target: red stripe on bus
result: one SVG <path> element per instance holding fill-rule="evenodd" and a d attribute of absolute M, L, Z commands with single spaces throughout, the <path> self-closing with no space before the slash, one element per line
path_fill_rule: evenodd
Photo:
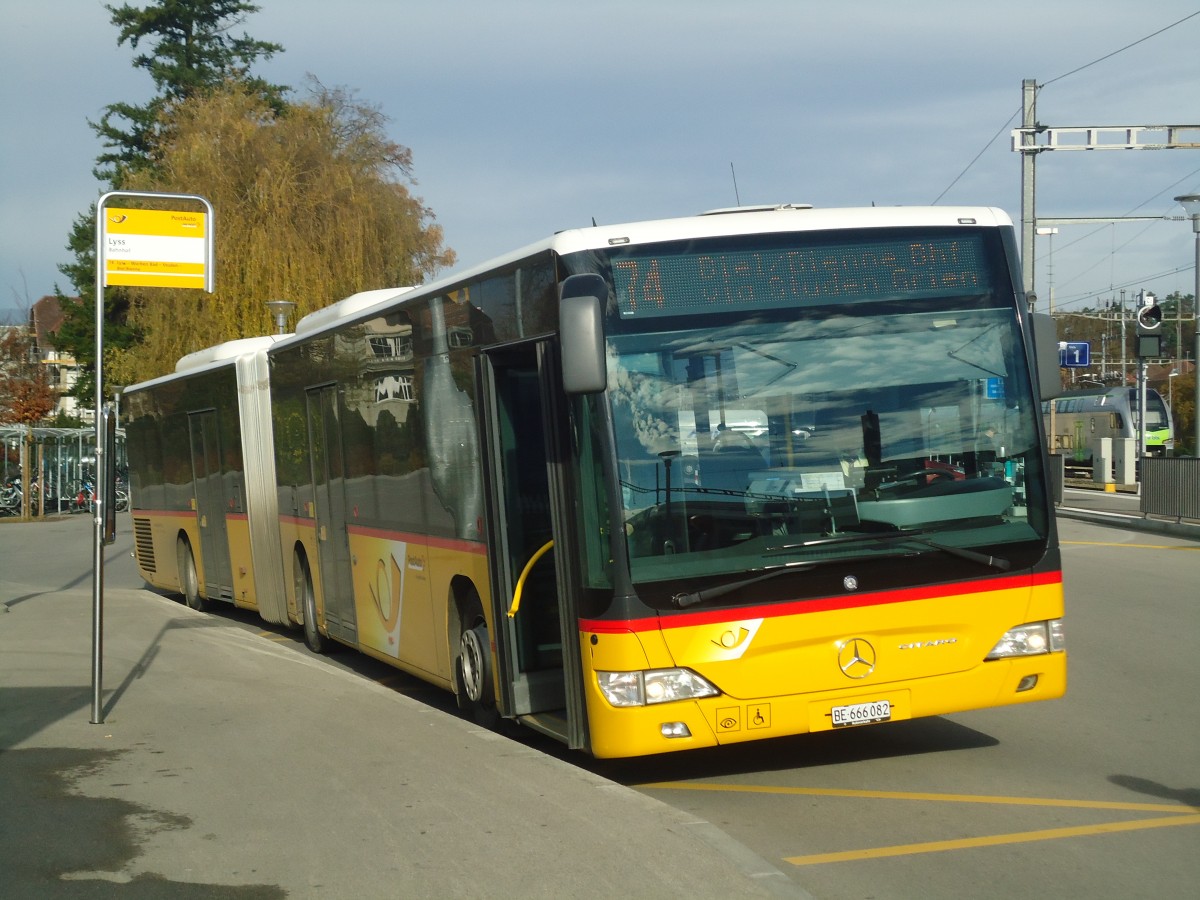
<path fill-rule="evenodd" d="M 424 535 L 369 526 L 347 524 L 347 532 L 356 535 L 374 537 L 408 543 L 418 543 L 435 548 L 482 555 L 487 553 L 487 545 L 482 542 L 473 542 L 468 540 Z M 315 527 L 317 522 L 316 518 L 286 515 L 279 515 L 280 522 L 300 527 Z"/>
<path fill-rule="evenodd" d="M 167 510 L 134 508 L 130 511 L 132 516 L 140 518 L 160 517 L 165 518 L 182 518 L 195 519 L 198 512 L 191 510 Z M 248 514 L 241 512 L 226 512 L 224 516 L 226 520 L 248 520 Z"/>
<path fill-rule="evenodd" d="M 625 620 L 606 620 L 580 619 L 579 630 L 586 633 L 621 633 L 687 627 L 758 618 L 775 618 L 793 615 L 940 598 L 956 595 L 970 595 L 1001 590 L 1029 588 L 1062 583 L 1062 571 L 959 582 L 950 584 L 780 602 L 776 603 Z"/>
<path fill-rule="evenodd" d="M 196 516 L 196 512 L 192 510 L 166 510 L 133 508 L 131 511 L 132 516 L 140 518 L 158 517 L 177 518 L 187 518 L 194 519 Z"/>

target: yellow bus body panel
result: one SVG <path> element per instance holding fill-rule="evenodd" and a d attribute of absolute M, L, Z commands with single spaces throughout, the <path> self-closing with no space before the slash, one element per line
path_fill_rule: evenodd
<path fill-rule="evenodd" d="M 156 588 L 176 592 L 181 590 L 176 547 L 180 531 L 186 535 L 191 546 L 196 566 L 199 583 L 203 586 L 203 561 L 200 544 L 199 529 L 195 513 L 190 511 L 158 511 L 134 510 L 132 514 L 135 528 L 135 559 L 142 578 Z"/>
<path fill-rule="evenodd" d="M 832 707 L 889 700 L 892 721 L 1061 697 L 1066 690 L 1066 652 L 990 661 L 984 659 L 1007 629 L 1029 622 L 1062 618 L 1062 581 L 983 590 L 987 582 L 972 583 L 972 589 L 897 601 L 894 594 L 854 607 L 805 612 L 805 603 L 789 604 L 783 614 L 773 615 L 767 606 L 752 609 L 760 615 L 739 619 L 697 613 L 694 624 L 660 628 L 581 632 L 592 752 L 598 757 L 642 755 L 833 729 Z M 601 694 L 595 672 L 685 666 L 704 676 L 722 692 L 717 697 L 615 709 Z M 665 723 L 683 723 L 691 737 L 667 738 L 662 734 Z M 842 668 L 854 650 L 842 651 L 857 640 L 867 662 Z"/>
<path fill-rule="evenodd" d="M 253 565 L 248 520 L 245 515 L 227 515 L 225 521 L 230 563 L 233 601 L 236 606 L 257 610 L 258 603 L 253 573 Z"/>
<path fill-rule="evenodd" d="M 447 686 L 452 683 L 452 653 L 448 637 L 448 617 L 453 594 L 452 583 L 455 578 L 467 578 L 482 592 L 487 591 L 487 564 L 484 545 L 469 542 L 410 535 L 353 525 L 348 532 L 353 571 L 353 586 L 359 649 Z M 487 595 L 481 596 L 485 611 L 489 608 Z"/>

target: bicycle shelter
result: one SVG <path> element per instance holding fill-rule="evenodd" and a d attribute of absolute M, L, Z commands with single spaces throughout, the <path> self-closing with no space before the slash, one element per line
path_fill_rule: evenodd
<path fill-rule="evenodd" d="M 68 511 L 75 508 L 75 501 L 85 479 L 94 484 L 95 430 L 91 427 L 68 428 L 56 427 L 32 427 L 32 454 L 29 461 L 30 476 L 46 490 L 45 513 Z M 27 426 L 0 425 L 0 444 L 3 448 L 0 458 L 0 485 L 6 485 L 11 481 L 19 483 L 25 454 L 30 445 L 26 443 Z M 117 435 L 116 465 L 119 473 L 123 473 L 127 467 L 124 429 L 119 429 Z"/>

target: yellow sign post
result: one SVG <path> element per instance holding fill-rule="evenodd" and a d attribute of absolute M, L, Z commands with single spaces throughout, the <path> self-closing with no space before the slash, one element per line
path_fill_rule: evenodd
<path fill-rule="evenodd" d="M 214 292 L 213 208 L 207 199 L 197 195 L 123 191 L 112 191 L 101 196 L 96 205 L 95 370 L 96 484 L 93 554 L 92 724 L 104 722 L 102 695 L 104 545 L 115 540 L 115 471 L 112 446 L 107 439 L 117 426 L 115 411 L 103 404 L 103 358 L 104 288 L 110 286 L 198 288 L 210 293 Z M 109 201 L 117 199 L 182 200 L 203 206 L 203 212 L 108 207 Z"/>

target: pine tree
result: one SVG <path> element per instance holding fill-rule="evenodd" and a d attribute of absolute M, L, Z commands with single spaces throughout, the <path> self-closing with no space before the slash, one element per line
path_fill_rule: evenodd
<path fill-rule="evenodd" d="M 144 40 L 152 43 L 150 50 L 135 57 L 133 66 L 149 71 L 158 94 L 142 107 L 120 102 L 109 105 L 98 123 L 89 123 L 104 141 L 107 151 L 98 158 L 99 164 L 110 168 L 96 171 L 97 176 L 117 186 L 124 182 L 126 174 L 154 164 L 154 149 L 160 129 L 170 125 L 162 116 L 167 105 L 217 87 L 232 78 L 264 98 L 277 112 L 283 108 L 285 88 L 248 75 L 250 66 L 260 59 L 266 60 L 284 49 L 281 45 L 252 39 L 248 35 L 232 38 L 227 33 L 260 7 L 242 0 L 162 0 L 146 8 L 105 6 L 119 30 L 118 46 L 128 43 L 135 50 Z"/>
<path fill-rule="evenodd" d="M 128 43 L 134 49 L 144 42 L 149 50 L 135 57 L 133 65 L 149 72 L 158 93 L 143 106 L 119 102 L 107 106 L 99 122 L 89 122 L 104 144 L 93 173 L 111 190 L 129 190 L 131 177 L 155 168 L 155 147 L 163 143 L 171 123 L 165 112 L 171 105 L 226 84 L 230 79 L 241 83 L 275 111 L 283 110 L 285 88 L 250 75 L 250 66 L 283 50 L 280 45 L 242 37 L 230 37 L 231 30 L 260 8 L 243 0 L 160 0 L 147 6 L 105 6 L 119 31 L 118 46 Z M 61 273 L 69 279 L 78 296 L 69 297 L 55 287 L 66 319 L 56 338 L 59 348 L 72 353 L 81 366 L 81 377 L 73 392 L 80 399 L 95 396 L 95 208 L 77 216 L 66 246 L 75 261 L 58 266 Z M 115 355 L 128 354 L 145 336 L 128 321 L 132 301 L 126 289 L 107 289 L 104 297 L 105 349 Z"/>

